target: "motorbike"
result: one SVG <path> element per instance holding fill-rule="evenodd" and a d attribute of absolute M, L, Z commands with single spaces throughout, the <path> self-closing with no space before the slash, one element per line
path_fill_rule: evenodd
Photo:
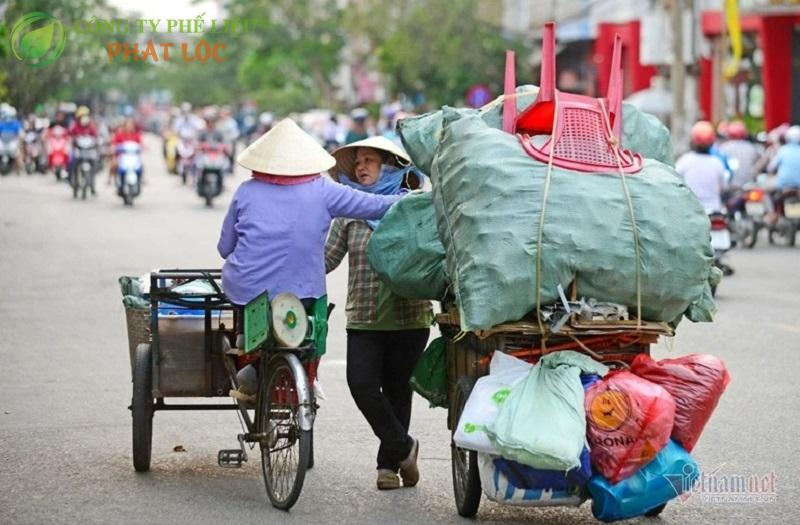
<path fill-rule="evenodd" d="M 205 199 L 206 206 L 213 206 L 213 199 L 221 193 L 223 188 L 223 178 L 230 168 L 230 160 L 227 149 L 223 143 L 201 143 L 200 150 L 196 164 L 199 175 L 197 179 L 197 191 L 199 196 Z"/>
<path fill-rule="evenodd" d="M 57 181 L 66 180 L 68 177 L 69 151 L 69 140 L 66 129 L 61 126 L 53 127 L 47 137 L 48 165 L 54 173 Z"/>
<path fill-rule="evenodd" d="M 71 171 L 73 171 L 71 180 L 73 191 L 73 198 L 77 198 L 80 192 L 81 198 L 85 200 L 88 191 L 94 187 L 94 178 L 99 160 L 98 142 L 95 137 L 84 135 L 76 138 L 74 142 L 74 164 Z"/>
<path fill-rule="evenodd" d="M 40 130 L 29 130 L 25 133 L 24 140 L 24 149 L 25 167 L 26 173 L 31 174 L 35 172 L 44 173 L 47 166 L 47 162 L 41 132 Z"/>
<path fill-rule="evenodd" d="M 177 163 L 177 174 L 181 176 L 182 183 L 185 184 L 190 176 L 193 176 L 195 172 L 194 158 L 196 153 L 196 148 L 194 140 L 181 137 L 178 141 L 176 149 Z"/>
<path fill-rule="evenodd" d="M 117 175 L 116 179 L 118 195 L 123 198 L 125 206 L 132 206 L 134 198 L 140 194 L 141 188 L 141 175 L 142 169 L 141 148 L 140 144 L 134 141 L 125 141 L 118 145 L 115 150 L 117 158 Z"/>
<path fill-rule="evenodd" d="M 731 222 L 731 228 L 737 240 L 746 248 L 753 248 L 757 242 L 759 232 L 766 227 L 767 206 L 765 201 L 766 195 L 762 188 L 754 184 L 749 184 L 735 194 L 729 202 L 729 210 L 736 210 L 728 215 Z"/>
<path fill-rule="evenodd" d="M 782 244 L 788 246 L 795 246 L 797 233 L 800 228 L 800 188 L 787 188 L 780 190 L 776 190 L 773 200 L 777 217 L 776 222 L 770 226 L 768 239 L 770 244 Z"/>
<path fill-rule="evenodd" d="M 16 165 L 16 163 L 19 151 L 19 143 L 17 134 L 9 131 L 0 132 L 0 174 L 5 175 L 9 174 Z"/>
<path fill-rule="evenodd" d="M 723 276 L 731 276 L 734 272 L 733 268 L 724 262 L 724 258 L 726 254 L 732 247 L 731 235 L 727 218 L 725 214 L 721 212 L 711 212 L 709 216 L 711 227 L 711 246 L 714 251 L 714 265 L 722 271 Z M 716 296 L 716 290 L 717 286 L 712 286 L 712 296 Z"/>

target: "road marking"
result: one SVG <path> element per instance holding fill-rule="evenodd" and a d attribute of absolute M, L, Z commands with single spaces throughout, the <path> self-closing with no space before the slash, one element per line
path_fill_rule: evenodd
<path fill-rule="evenodd" d="M 780 329 L 790 332 L 800 334 L 800 327 L 786 324 L 782 323 L 770 322 L 766 322 L 767 325 Z"/>

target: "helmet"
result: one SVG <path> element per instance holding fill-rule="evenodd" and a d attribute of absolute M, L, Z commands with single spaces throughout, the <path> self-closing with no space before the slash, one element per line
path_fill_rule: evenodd
<path fill-rule="evenodd" d="M 370 113 L 365 109 L 360 107 L 352 110 L 350 115 L 353 120 L 360 121 L 366 120 Z"/>
<path fill-rule="evenodd" d="M 273 124 L 274 118 L 273 114 L 269 112 L 264 112 L 259 115 L 259 123 L 264 126 L 269 126 Z"/>
<path fill-rule="evenodd" d="M 75 115 L 76 118 L 79 118 L 83 116 L 89 116 L 90 114 L 90 110 L 87 106 L 83 105 L 76 110 Z"/>
<path fill-rule="evenodd" d="M 707 121 L 698 121 L 692 126 L 690 134 L 691 141 L 695 146 L 706 147 L 710 147 L 715 142 L 715 131 L 713 125 Z"/>
<path fill-rule="evenodd" d="M 793 125 L 786 131 L 785 135 L 785 139 L 787 143 L 800 144 L 800 125 Z"/>
<path fill-rule="evenodd" d="M 737 120 L 730 123 L 727 128 L 727 135 L 729 139 L 736 140 L 746 139 L 748 135 L 747 129 L 745 125 L 742 121 Z"/>
<path fill-rule="evenodd" d="M 202 115 L 204 119 L 208 120 L 212 120 L 217 118 L 219 112 L 217 106 L 213 105 L 212 106 L 208 106 L 203 109 Z"/>
<path fill-rule="evenodd" d="M 192 109 L 192 105 L 189 101 L 185 101 L 181 103 L 180 107 L 180 111 L 185 114 L 190 112 Z"/>
<path fill-rule="evenodd" d="M 728 134 L 729 121 L 723 120 L 721 121 L 720 121 L 716 129 L 716 132 L 720 137 L 727 138 Z"/>

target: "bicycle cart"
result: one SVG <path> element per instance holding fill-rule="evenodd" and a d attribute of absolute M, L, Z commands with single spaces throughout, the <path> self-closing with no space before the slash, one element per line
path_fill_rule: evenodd
<path fill-rule="evenodd" d="M 452 439 L 466 402 L 478 378 L 489 373 L 489 362 L 494 351 L 500 351 L 534 363 L 545 353 L 568 349 L 583 352 L 613 368 L 625 367 L 640 353 L 649 354 L 651 345 L 662 335 L 674 335 L 668 324 L 644 322 L 638 325 L 636 321 L 573 321 L 563 326 L 556 335 L 544 324 L 544 334 L 538 323 L 521 321 L 499 325 L 487 331 L 461 333 L 458 313 L 452 305 L 444 305 L 444 312 L 437 315 L 437 322 L 446 341 L 448 400 L 448 428 L 451 432 L 451 463 L 455 501 L 458 513 L 465 517 L 474 517 L 480 505 L 482 490 L 478 467 L 478 452 L 457 447 Z M 664 509 L 664 504 L 651 510 L 646 516 L 656 516 Z M 547 344 L 542 346 L 543 335 Z"/>
<path fill-rule="evenodd" d="M 306 470 L 313 466 L 313 424 L 317 408 L 313 387 L 320 355 L 324 352 L 328 312 L 325 296 L 306 306 L 291 294 L 280 294 L 268 302 L 266 293 L 242 308 L 231 303 L 219 286 L 221 270 L 175 270 L 156 271 L 150 274 L 149 309 L 126 308 L 131 356 L 133 391 L 131 407 L 133 460 L 135 471 L 148 471 L 151 463 L 152 425 L 154 412 L 174 410 L 236 410 L 241 418 L 244 432 L 238 435 L 239 448 L 219 451 L 218 464 L 224 467 L 239 467 L 248 460 L 247 448 L 259 447 L 266 491 L 272 505 L 286 511 L 294 505 L 302 489 Z M 234 398 L 232 403 L 166 403 L 169 397 L 227 398 L 239 388 L 237 373 L 244 365 L 258 362 L 258 388 L 254 403 Z M 209 291 L 185 292 L 185 284 L 205 283 Z M 176 291 L 175 283 L 184 284 L 183 291 Z"/>

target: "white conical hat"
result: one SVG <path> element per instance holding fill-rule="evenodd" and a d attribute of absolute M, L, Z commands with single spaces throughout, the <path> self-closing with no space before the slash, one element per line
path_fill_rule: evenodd
<path fill-rule="evenodd" d="M 364 147 L 380 150 L 396 156 L 400 163 L 409 164 L 411 161 L 408 155 L 402 148 L 392 141 L 382 136 L 375 136 L 346 145 L 337 149 L 332 153 L 336 161 L 334 178 L 338 179 L 338 174 L 343 173 L 352 179 L 354 175 L 355 165 L 355 158 L 357 149 Z"/>
<path fill-rule="evenodd" d="M 286 118 L 250 145 L 239 154 L 236 160 L 243 168 L 262 173 L 281 176 L 298 176 L 316 174 L 330 169 L 337 161 L 323 149 L 315 139 L 301 129 L 293 120 Z"/>

